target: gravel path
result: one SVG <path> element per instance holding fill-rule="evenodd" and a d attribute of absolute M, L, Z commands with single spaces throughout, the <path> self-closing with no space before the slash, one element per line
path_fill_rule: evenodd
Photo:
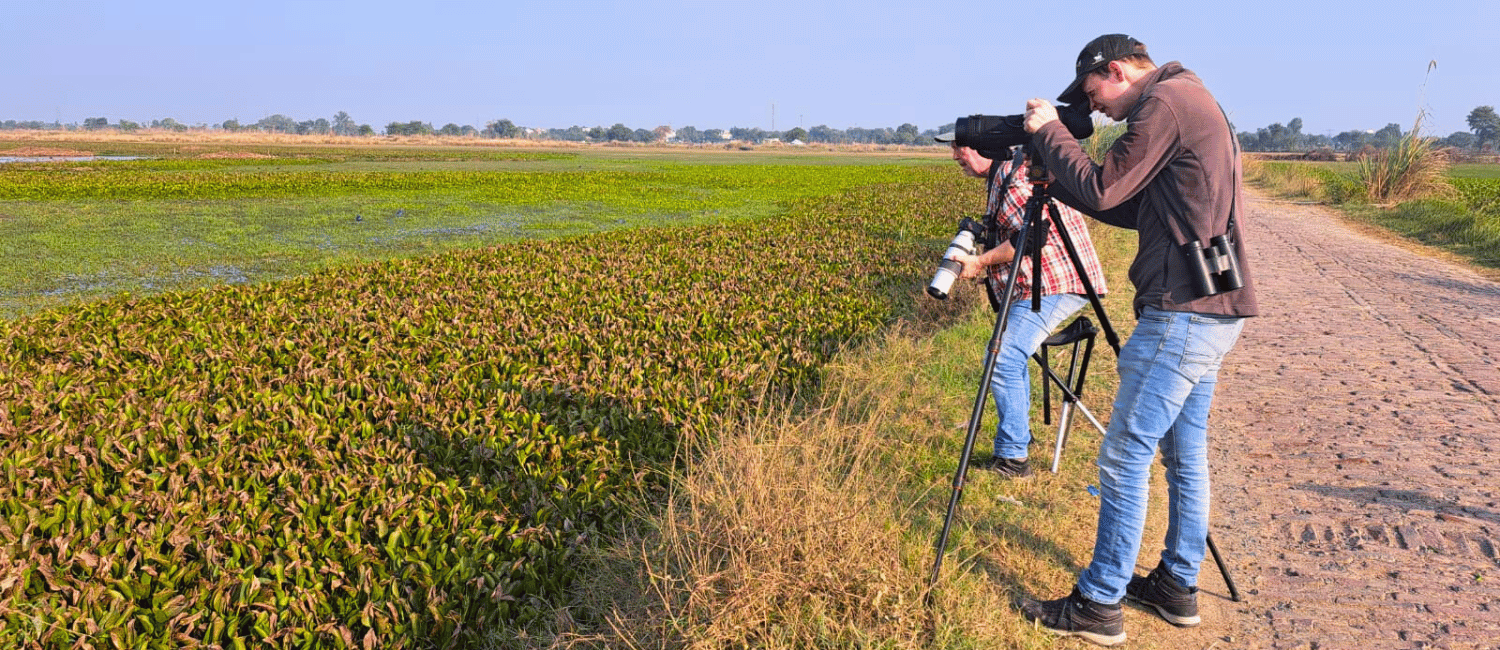
<path fill-rule="evenodd" d="M 1206 563 L 1200 581 L 1205 595 L 1205 626 L 1181 639 L 1199 647 L 1285 649 L 1500 648 L 1500 357 L 1500 283 L 1345 225 L 1324 207 L 1271 201 L 1247 189 L 1250 217 L 1246 219 L 1263 316 L 1251 320 L 1222 372 L 1213 415 L 1214 535 L 1245 602 L 1232 604 L 1212 563 Z"/>

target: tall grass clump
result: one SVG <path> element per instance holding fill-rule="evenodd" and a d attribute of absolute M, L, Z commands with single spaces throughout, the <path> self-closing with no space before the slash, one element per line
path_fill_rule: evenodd
<path fill-rule="evenodd" d="M 1094 126 L 1094 133 L 1088 138 L 1082 141 L 1082 145 L 1086 153 L 1096 162 L 1102 161 L 1104 155 L 1114 143 L 1126 131 L 1126 124 L 1096 119 Z"/>
<path fill-rule="evenodd" d="M 1450 163 L 1446 150 L 1435 146 L 1436 139 L 1422 135 L 1422 128 L 1425 112 L 1419 112 L 1412 129 L 1392 146 L 1359 160 L 1356 173 L 1365 186 L 1368 199 L 1375 203 L 1397 202 L 1424 196 L 1451 194 L 1451 187 L 1443 180 Z"/>
<path fill-rule="evenodd" d="M 897 467 L 888 438 L 879 430 L 897 418 L 890 401 L 871 394 L 876 385 L 842 382 L 839 391 L 811 404 L 807 416 L 793 415 L 793 408 L 749 425 L 702 449 L 679 478 L 664 512 L 649 516 L 605 561 L 608 567 L 589 588 L 595 610 L 603 613 L 609 633 L 586 639 L 601 646 L 681 648 L 698 647 L 769 648 L 856 647 L 888 644 L 892 647 L 923 647 L 925 637 L 920 572 L 908 559 L 899 522 L 904 519 L 890 474 Z M 863 417 L 845 419 L 851 411 L 863 412 Z"/>

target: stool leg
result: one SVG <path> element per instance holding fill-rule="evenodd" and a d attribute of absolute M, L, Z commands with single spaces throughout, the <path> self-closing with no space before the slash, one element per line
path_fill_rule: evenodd
<path fill-rule="evenodd" d="M 1051 471 L 1055 474 L 1059 471 L 1060 463 L 1060 458 L 1067 438 L 1069 426 L 1071 422 L 1073 402 L 1065 400 L 1063 404 L 1059 419 L 1059 423 L 1055 446 L 1053 461 L 1051 467 Z"/>
<path fill-rule="evenodd" d="M 1074 403 L 1082 389 L 1087 368 L 1088 349 L 1080 366 L 1079 347 L 1083 340 L 1074 340 L 1070 354 L 1068 375 L 1066 383 L 1068 391 L 1063 391 L 1063 403 L 1059 418 L 1059 423 L 1051 471 L 1055 474 L 1059 471 L 1061 455 L 1066 442 L 1072 419 Z M 1093 337 L 1088 337 L 1088 341 L 1091 347 Z M 1073 392 L 1071 396 L 1066 394 L 1069 390 Z"/>

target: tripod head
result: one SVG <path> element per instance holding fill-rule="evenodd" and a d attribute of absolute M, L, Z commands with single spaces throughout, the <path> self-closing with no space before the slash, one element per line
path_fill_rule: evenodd
<path fill-rule="evenodd" d="M 1036 186 L 1040 184 L 1043 188 L 1054 180 L 1047 168 L 1044 159 L 1035 148 L 1034 144 L 1029 141 L 1022 146 L 1022 154 L 1028 166 L 1028 178 L 1033 184 L 1033 194 L 1036 190 Z"/>

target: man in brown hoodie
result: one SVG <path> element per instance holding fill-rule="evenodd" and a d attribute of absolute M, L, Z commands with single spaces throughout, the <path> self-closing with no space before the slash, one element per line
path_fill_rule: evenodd
<path fill-rule="evenodd" d="M 1028 101 L 1025 126 L 1039 157 L 1055 176 L 1054 197 L 1105 223 L 1138 231 L 1138 251 L 1128 274 L 1136 290 L 1133 306 L 1139 323 L 1119 354 L 1120 385 L 1098 459 L 1101 497 L 1093 557 L 1071 594 L 1058 600 L 1022 602 L 1022 614 L 1054 632 L 1112 646 L 1125 641 L 1120 601 L 1127 597 L 1151 608 L 1172 624 L 1185 627 L 1199 624 L 1196 582 L 1206 551 L 1209 510 L 1207 422 L 1219 368 L 1238 337 L 1245 319 L 1258 313 L 1241 230 L 1240 163 L 1235 137 L 1224 113 L 1198 77 L 1175 61 L 1157 67 L 1140 41 L 1122 34 L 1109 34 L 1090 41 L 1077 58 L 1074 81 L 1057 99 L 1070 104 L 1088 100 L 1092 108 L 1128 126 L 1099 164 L 1089 158 L 1046 100 Z M 1146 576 L 1133 575 L 1145 522 L 1150 464 L 1160 450 L 1169 489 L 1169 522 L 1159 565 Z"/>

